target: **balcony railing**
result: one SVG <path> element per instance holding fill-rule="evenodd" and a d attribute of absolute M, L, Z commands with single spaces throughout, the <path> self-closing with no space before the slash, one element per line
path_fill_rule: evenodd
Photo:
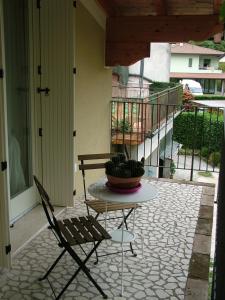
<path fill-rule="evenodd" d="M 182 103 L 182 86 L 167 89 L 162 92 L 153 94 L 148 97 L 143 97 L 143 99 L 137 98 L 115 98 L 111 104 L 111 122 L 112 144 L 119 144 L 138 145 L 140 144 L 157 129 L 159 123 L 162 123 L 164 119 L 168 118 L 169 114 L 174 113 L 174 106 Z"/>
<path fill-rule="evenodd" d="M 189 170 L 189 178 L 184 178 L 194 180 L 194 175 L 200 171 L 208 173 L 213 172 L 219 172 L 219 166 L 221 143 L 223 132 L 223 109 L 203 108 L 192 105 L 175 104 L 174 102 L 180 102 L 176 88 L 172 91 L 155 96 L 151 101 L 145 102 L 135 101 L 112 101 L 111 135 L 112 151 L 124 151 L 129 158 L 139 160 L 144 156 L 147 176 L 169 177 L 174 171 L 173 169 Z"/>

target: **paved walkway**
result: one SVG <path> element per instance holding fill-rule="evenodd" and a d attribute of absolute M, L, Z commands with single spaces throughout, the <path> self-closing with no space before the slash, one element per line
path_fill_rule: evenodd
<path fill-rule="evenodd" d="M 132 257 L 128 251 L 125 258 L 124 289 L 124 298 L 120 297 L 120 273 L 121 259 L 120 255 L 113 255 L 101 258 L 99 264 L 95 266 L 93 260 L 88 263 L 93 275 L 111 299 L 117 300 L 122 299 L 143 299 L 156 300 L 160 299 L 173 300 L 183 300 L 194 236 L 202 191 L 202 187 L 192 185 L 167 182 L 151 181 L 158 189 L 159 193 L 156 199 L 144 205 L 142 209 L 137 210 L 137 233 L 144 233 L 144 258 L 141 254 L 141 239 L 139 234 L 134 245 L 138 257 Z M 53 299 L 51 290 L 48 281 L 38 282 L 37 280 L 52 262 L 59 252 L 55 239 L 50 231 L 47 229 L 42 232 L 14 258 L 12 270 L 0 278 L 0 299 L 9 300 Z M 66 300 L 73 300 L 102 299 L 96 290 L 81 272 L 77 278 L 62 298 Z M 74 270 L 73 261 L 66 255 L 49 277 L 57 293 L 65 283 Z M 77 200 L 75 204 L 75 208 L 67 209 L 62 218 L 76 215 L 80 216 L 86 214 L 86 209 L 83 203 Z M 107 240 L 101 247 L 100 253 L 111 252 L 121 247 Z M 117 224 L 110 223 L 111 228 Z"/>

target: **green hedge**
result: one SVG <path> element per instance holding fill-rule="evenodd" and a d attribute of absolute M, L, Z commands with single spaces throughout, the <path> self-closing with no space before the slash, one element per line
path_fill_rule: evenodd
<path fill-rule="evenodd" d="M 222 139 L 224 130 L 223 121 L 223 115 L 219 115 L 218 120 L 217 119 L 217 115 L 213 113 L 210 120 L 210 113 L 206 113 L 198 112 L 196 119 L 196 126 L 195 123 L 195 112 L 182 112 L 179 116 L 175 118 L 174 122 L 173 139 L 179 143 L 183 144 L 184 147 L 198 149 L 205 147 L 209 148 L 209 152 L 217 151 L 221 151 Z"/>
<path fill-rule="evenodd" d="M 164 90 L 178 86 L 178 84 L 173 82 L 168 82 L 170 83 L 164 82 L 162 82 L 152 81 L 152 84 L 150 86 L 150 93 L 153 94 L 151 93 L 156 93 L 164 91 Z"/>
<path fill-rule="evenodd" d="M 194 99 L 197 100 L 225 100 L 225 96 L 215 95 L 210 96 L 208 95 L 202 95 L 200 96 L 194 96 Z"/>

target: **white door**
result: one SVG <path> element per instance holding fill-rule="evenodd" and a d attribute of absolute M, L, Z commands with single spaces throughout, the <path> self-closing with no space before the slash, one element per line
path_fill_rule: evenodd
<path fill-rule="evenodd" d="M 73 135 L 74 125 L 74 75 L 73 71 L 75 54 L 73 45 L 74 27 L 74 18 L 75 10 L 72 0 L 44 0 L 40 2 L 40 21 L 41 59 L 40 63 L 41 69 L 41 84 L 40 88 L 41 102 L 41 117 L 42 125 L 41 129 L 42 149 L 42 167 L 43 183 L 51 198 L 53 204 L 61 206 L 73 206 L 74 176 L 74 139 Z"/>
<path fill-rule="evenodd" d="M 7 109 L 8 155 L 9 153 L 9 174 L 10 196 L 10 221 L 11 223 L 28 211 L 37 204 L 36 194 L 34 189 L 32 176 L 33 172 L 32 148 L 31 103 L 32 95 L 31 82 L 32 59 L 31 55 L 32 51 L 32 44 L 30 22 L 29 0 L 10 0 L 3 0 L 4 47 L 5 64 L 5 86 Z"/>
<path fill-rule="evenodd" d="M 10 251 L 7 255 L 7 253 L 10 249 L 8 246 L 10 244 L 9 227 L 8 194 L 7 179 L 8 171 L 7 164 L 8 166 L 7 159 L 7 154 L 6 129 L 5 125 L 6 125 L 6 104 L 4 100 L 3 85 L 3 79 L 0 75 L 0 192 L 0 251 L 0 267 L 10 267 Z M 0 62 L 0 69 L 3 70 L 2 53 L 2 16 L 1 1 L 0 4 Z"/>

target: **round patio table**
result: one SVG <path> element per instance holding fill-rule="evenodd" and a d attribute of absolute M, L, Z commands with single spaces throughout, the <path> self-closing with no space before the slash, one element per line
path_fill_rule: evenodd
<path fill-rule="evenodd" d="M 106 185 L 107 179 L 102 179 L 92 184 L 88 188 L 88 192 L 94 197 L 101 200 L 105 201 L 106 205 L 105 224 L 106 228 L 107 212 L 107 203 L 111 202 L 116 203 L 133 203 L 137 204 L 147 202 L 152 200 L 157 197 L 157 188 L 149 182 L 142 180 L 141 182 L 141 186 L 139 190 L 133 193 L 118 193 L 113 191 L 109 189 Z M 132 242 L 135 238 L 134 230 L 135 216 L 135 212 L 134 210 L 133 226 L 133 230 L 131 231 L 124 229 L 124 210 L 122 210 L 123 214 L 123 219 L 122 228 L 114 230 L 110 234 L 112 238 L 111 240 L 118 243 L 121 243 L 122 247 L 122 259 L 121 282 L 121 295 L 123 295 L 123 272 L 124 254 L 123 243 Z"/>

